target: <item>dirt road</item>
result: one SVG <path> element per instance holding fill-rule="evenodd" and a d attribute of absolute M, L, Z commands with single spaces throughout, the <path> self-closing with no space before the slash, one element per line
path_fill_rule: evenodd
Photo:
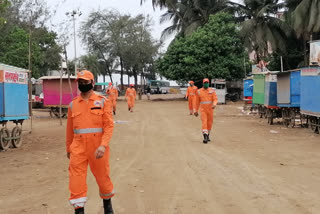
<path fill-rule="evenodd" d="M 116 214 L 276 214 L 320 214 L 320 137 L 305 129 L 287 129 L 279 125 L 269 126 L 266 121 L 253 116 L 242 115 L 239 109 L 240 104 L 221 105 L 217 107 L 214 125 L 213 142 L 207 145 L 202 144 L 201 125 L 200 119 L 188 115 L 187 103 L 182 101 L 155 102 L 141 101 L 137 103 L 135 113 L 128 113 L 125 102 L 119 102 L 114 134 L 111 144 L 111 175 L 117 193 L 113 200 Z M 0 152 L 0 214 L 64 214 L 73 213 L 72 207 L 68 203 L 68 161 L 65 156 L 65 124 L 61 127 L 58 120 L 41 117 L 47 113 L 36 113 L 37 117 L 34 121 L 34 132 L 30 135 L 25 132 L 23 148 Z M 86 210 L 88 214 L 102 213 L 102 202 L 98 195 L 98 189 L 93 177 L 89 172 L 88 179 L 89 190 Z"/>

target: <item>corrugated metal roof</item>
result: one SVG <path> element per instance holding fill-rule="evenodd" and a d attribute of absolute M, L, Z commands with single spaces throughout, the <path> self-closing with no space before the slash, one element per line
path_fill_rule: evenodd
<path fill-rule="evenodd" d="M 60 76 L 44 76 L 38 79 L 42 80 L 59 79 L 60 79 Z M 71 81 L 72 80 L 75 80 L 77 78 L 74 76 L 70 76 Z M 63 79 L 68 79 L 68 76 L 67 75 L 63 75 L 62 78 Z"/>
<path fill-rule="evenodd" d="M 0 70 L 10 71 L 15 72 L 13 71 L 24 72 L 30 72 L 29 70 L 13 66 L 4 64 L 2 63 L 0 63 Z"/>

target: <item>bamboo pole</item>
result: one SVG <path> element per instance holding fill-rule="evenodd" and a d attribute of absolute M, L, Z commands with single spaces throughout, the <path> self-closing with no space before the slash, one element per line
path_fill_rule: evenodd
<path fill-rule="evenodd" d="M 62 80 L 63 68 L 62 57 L 61 59 L 61 63 L 60 78 L 60 101 L 59 112 L 60 124 L 62 127 Z"/>

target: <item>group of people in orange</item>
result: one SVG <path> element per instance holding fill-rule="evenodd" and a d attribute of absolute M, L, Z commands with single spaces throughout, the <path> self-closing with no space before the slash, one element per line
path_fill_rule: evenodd
<path fill-rule="evenodd" d="M 114 86 L 110 81 L 109 86 L 106 91 L 106 93 L 108 96 L 108 98 L 112 104 L 112 106 L 113 114 L 116 115 L 116 107 L 118 96 L 118 91 L 117 87 Z M 130 84 L 126 91 L 125 96 L 126 101 L 127 99 L 128 109 L 131 113 L 132 112 L 135 104 L 136 96 L 136 91 L 134 87 L 134 84 Z"/>
<path fill-rule="evenodd" d="M 195 86 L 193 81 L 189 81 L 189 86 L 186 93 L 186 97 L 188 100 L 190 115 L 194 115 L 198 118 L 198 112 L 200 108 L 202 124 L 203 142 L 205 144 L 211 141 L 210 138 L 210 133 L 212 128 L 213 120 L 213 113 L 218 101 L 216 93 L 214 89 L 209 87 L 209 79 L 205 78 L 204 80 L 203 78 L 203 86 L 200 90 Z"/>
<path fill-rule="evenodd" d="M 88 165 L 96 179 L 99 189 L 99 194 L 102 200 L 104 209 L 104 214 L 114 214 L 112 206 L 111 199 L 115 194 L 110 175 L 109 159 L 110 153 L 109 143 L 112 137 L 114 126 L 113 117 L 116 113 L 116 104 L 118 96 L 118 90 L 111 82 L 107 90 L 108 98 L 97 94 L 93 91 L 94 83 L 94 76 L 90 71 L 84 70 L 77 74 L 78 87 L 81 92 L 81 94 L 72 100 L 69 106 L 66 133 L 66 150 L 69 161 L 69 187 L 70 195 L 69 202 L 74 208 L 75 214 L 85 214 L 84 208 L 87 201 L 87 187 L 86 180 Z M 191 80 L 186 96 L 189 100 L 189 106 L 190 114 L 197 116 L 199 108 L 201 112 L 202 128 L 204 138 L 203 142 L 206 143 L 210 140 L 209 136 L 213 120 L 213 110 L 217 104 L 217 97 L 214 89 L 209 88 L 209 79 L 203 79 L 203 88 L 198 90 Z M 125 97 L 128 102 L 128 111 L 133 112 L 136 96 L 136 92 L 132 83 L 126 91 Z"/>

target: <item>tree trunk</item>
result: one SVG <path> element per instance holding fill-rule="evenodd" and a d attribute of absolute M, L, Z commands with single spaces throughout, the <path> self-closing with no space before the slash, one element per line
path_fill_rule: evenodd
<path fill-rule="evenodd" d="M 135 88 L 137 89 L 138 82 L 137 73 L 136 69 L 133 69 L 133 74 L 134 78 Z"/>
<path fill-rule="evenodd" d="M 143 90 L 145 87 L 144 74 L 143 70 L 141 73 L 141 86 Z"/>
<path fill-rule="evenodd" d="M 121 86 L 121 90 L 123 90 L 123 72 L 124 74 L 123 67 L 123 61 L 121 56 L 120 58 L 120 65 L 121 69 L 120 73 L 121 77 L 120 78 Z"/>
<path fill-rule="evenodd" d="M 303 44 L 304 58 L 304 66 L 307 66 L 308 65 L 307 50 L 307 39 L 306 38 L 308 37 L 304 38 L 303 39 Z"/>
<path fill-rule="evenodd" d="M 113 83 L 113 81 L 111 72 L 109 72 L 110 81 Z"/>

